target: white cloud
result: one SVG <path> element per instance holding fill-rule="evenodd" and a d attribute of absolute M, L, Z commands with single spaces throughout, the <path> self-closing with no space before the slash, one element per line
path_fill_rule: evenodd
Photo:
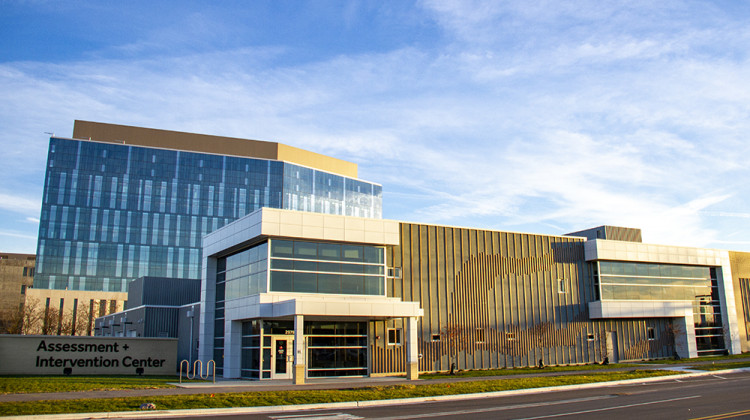
<path fill-rule="evenodd" d="M 41 207 L 41 199 L 31 199 L 26 197 L 3 193 L 0 192 L 0 209 L 2 209 L 25 214 L 38 214 Z"/>

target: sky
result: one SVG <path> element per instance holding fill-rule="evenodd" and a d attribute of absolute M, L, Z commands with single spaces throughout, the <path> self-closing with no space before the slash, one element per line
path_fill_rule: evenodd
<path fill-rule="evenodd" d="M 736 1 L 439 1 L 256 0 L 252 1 L 88 1 L 0 0 L 0 252 L 35 253 L 49 136 L 71 137 L 75 119 L 279 142 L 358 163 L 360 178 L 383 185 L 383 218 L 413 222 L 556 235 L 602 225 L 642 228 L 644 242 L 750 251 L 750 2 Z"/>

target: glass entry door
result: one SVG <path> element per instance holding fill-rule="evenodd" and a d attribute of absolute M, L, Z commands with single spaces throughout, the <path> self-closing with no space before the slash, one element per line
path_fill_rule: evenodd
<path fill-rule="evenodd" d="M 286 337 L 272 338 L 272 349 L 271 364 L 272 370 L 271 379 L 292 379 L 293 347 L 293 339 Z"/>

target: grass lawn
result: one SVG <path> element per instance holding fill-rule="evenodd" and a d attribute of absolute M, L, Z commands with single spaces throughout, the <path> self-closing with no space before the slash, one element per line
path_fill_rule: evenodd
<path fill-rule="evenodd" d="M 127 411 L 138 410 L 141 403 L 154 403 L 159 410 L 179 409 L 268 406 L 390 399 L 462 394 L 590 383 L 671 375 L 678 372 L 639 370 L 626 372 L 600 372 L 587 374 L 553 377 L 515 378 L 506 379 L 432 384 L 405 385 L 333 390 L 312 390 L 266 391 L 262 392 L 184 395 L 172 396 L 65 400 L 29 402 L 14 402 L 0 403 L 0 415 L 19 415 Z"/>
<path fill-rule="evenodd" d="M 21 393 L 61 392 L 78 391 L 132 389 L 167 388 L 175 388 L 167 382 L 178 382 L 180 377 L 172 376 L 45 376 L 1 376 L 0 381 L 0 394 Z"/>
<path fill-rule="evenodd" d="M 586 365 L 558 366 L 546 366 L 542 369 L 534 367 L 520 368 L 485 370 L 469 370 L 456 372 L 453 376 L 446 373 L 420 374 L 420 379 L 452 378 L 453 377 L 472 377 L 495 376 L 517 375 L 535 373 L 562 372 L 590 370 L 600 370 L 624 368 L 633 368 L 633 364 L 610 364 L 606 365 L 594 364 Z"/>

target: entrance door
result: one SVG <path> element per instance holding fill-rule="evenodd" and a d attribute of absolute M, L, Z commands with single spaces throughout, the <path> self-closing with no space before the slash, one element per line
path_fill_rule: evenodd
<path fill-rule="evenodd" d="M 274 337 L 272 340 L 272 355 L 271 360 L 272 372 L 271 379 L 292 379 L 293 346 L 293 339 L 289 338 L 278 338 Z"/>

